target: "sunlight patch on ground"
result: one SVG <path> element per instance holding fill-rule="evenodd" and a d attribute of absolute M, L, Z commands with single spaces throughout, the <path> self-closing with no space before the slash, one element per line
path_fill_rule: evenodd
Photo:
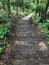
<path fill-rule="evenodd" d="M 26 35 L 32 32 L 30 31 L 26 31 L 28 32 L 20 32 L 22 33 L 18 32 L 17 33 L 16 35 L 19 36 L 28 36 Z"/>
<path fill-rule="evenodd" d="M 29 14 L 27 14 L 29 15 L 22 18 L 24 20 L 29 20 L 33 15 L 33 13 Z"/>
<path fill-rule="evenodd" d="M 19 33 L 18 35 L 17 33 L 17 37 L 22 36 L 26 36 L 26 34 Z"/>
<path fill-rule="evenodd" d="M 15 44 L 20 45 L 27 45 L 29 46 L 32 45 L 24 41 L 15 41 Z"/>

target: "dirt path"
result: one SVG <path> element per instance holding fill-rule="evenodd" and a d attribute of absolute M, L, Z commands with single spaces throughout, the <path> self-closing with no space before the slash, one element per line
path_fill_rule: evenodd
<path fill-rule="evenodd" d="M 49 65 L 49 60 L 48 55 L 49 57 L 48 53 L 48 49 L 44 42 L 45 41 L 45 37 L 43 36 L 42 35 L 37 29 L 35 25 L 34 24 L 33 22 L 32 27 L 29 23 L 29 22 L 28 18 L 26 21 L 25 17 L 21 19 L 17 21 L 15 21 L 17 22 L 12 24 L 15 24 L 15 30 L 12 38 L 10 43 L 11 45 L 11 47 L 9 47 L 13 50 L 9 51 L 11 52 L 9 55 L 9 60 L 7 61 L 7 65 L 9 64 L 9 65 Z M 7 49 L 10 50 L 9 48 Z M 10 64 L 8 63 L 10 62 Z M 6 53 L 7 53 L 7 52 L 6 51 Z"/>

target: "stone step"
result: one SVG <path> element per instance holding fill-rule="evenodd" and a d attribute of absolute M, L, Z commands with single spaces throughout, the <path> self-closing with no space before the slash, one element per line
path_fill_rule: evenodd
<path fill-rule="evenodd" d="M 12 51 L 14 51 L 14 57 L 17 59 L 23 60 L 21 59 L 29 60 L 27 59 L 32 60 L 34 58 L 36 58 L 37 59 L 39 55 L 37 54 L 36 49 L 37 51 L 37 47 L 35 50 L 33 45 L 31 45 L 27 46 L 29 45 L 16 45 L 14 48 L 16 49 Z"/>
<path fill-rule="evenodd" d="M 41 63 L 39 64 L 42 65 L 49 65 L 49 64 Z"/>
<path fill-rule="evenodd" d="M 30 29 L 30 27 L 28 26 L 19 26 L 20 29 Z"/>
<path fill-rule="evenodd" d="M 12 62 L 14 62 L 11 64 L 16 65 L 49 65 L 49 63 L 44 63 L 43 61 L 43 63 L 38 60 L 39 59 L 27 60 L 21 60 L 15 59 L 14 61 L 14 58 Z"/>
<path fill-rule="evenodd" d="M 33 29 L 27 29 L 29 28 L 24 29 L 26 28 L 23 28 L 19 29 L 21 28 L 16 28 L 16 32 L 22 32 L 31 31 Z M 34 32 L 34 31 L 33 30 L 33 32 Z"/>
<path fill-rule="evenodd" d="M 36 61 L 29 61 L 23 60 L 19 60 L 15 59 L 17 60 L 13 61 L 13 65 L 39 65 L 39 63 L 36 59 Z"/>
<path fill-rule="evenodd" d="M 18 24 L 28 24 L 28 21 L 23 21 L 25 20 L 16 22 Z"/>
<path fill-rule="evenodd" d="M 28 25 L 28 23 L 24 23 L 26 22 L 22 23 L 23 22 L 19 23 L 18 22 L 15 24 L 20 25 Z"/>

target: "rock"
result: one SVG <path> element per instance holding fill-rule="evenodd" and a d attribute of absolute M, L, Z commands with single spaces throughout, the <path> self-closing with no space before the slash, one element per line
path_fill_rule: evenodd
<path fill-rule="evenodd" d="M 42 40 L 39 44 L 39 49 L 42 51 L 48 50 L 47 46 L 46 45 Z"/>

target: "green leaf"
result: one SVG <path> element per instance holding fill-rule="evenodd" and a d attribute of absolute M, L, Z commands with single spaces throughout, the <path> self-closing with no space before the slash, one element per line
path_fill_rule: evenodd
<path fill-rule="evenodd" d="M 49 42 L 47 42 L 47 45 L 49 45 Z"/>
<path fill-rule="evenodd" d="M 3 47 L 0 47 L 0 55 L 3 51 Z"/>

